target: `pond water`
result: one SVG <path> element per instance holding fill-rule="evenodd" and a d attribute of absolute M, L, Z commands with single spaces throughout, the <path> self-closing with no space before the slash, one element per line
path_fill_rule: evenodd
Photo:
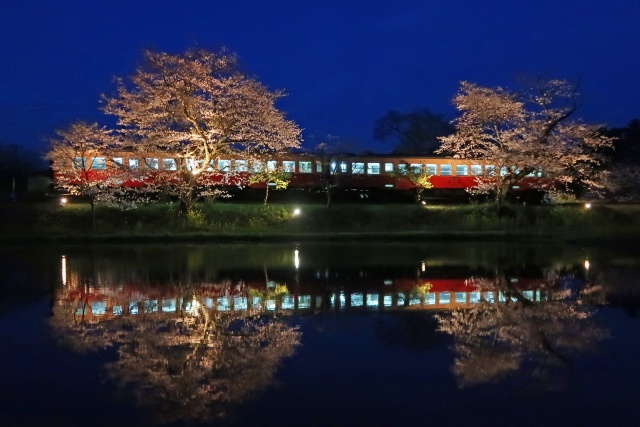
<path fill-rule="evenodd" d="M 0 361 L 5 367 L 0 377 L 0 417 L 2 425 L 195 425 L 264 426 L 519 425 L 640 425 L 639 369 L 640 351 L 640 251 L 611 247 L 552 246 L 548 244 L 430 243 L 254 244 L 7 247 L 0 249 L 0 264 L 5 278 L 0 284 Z"/>

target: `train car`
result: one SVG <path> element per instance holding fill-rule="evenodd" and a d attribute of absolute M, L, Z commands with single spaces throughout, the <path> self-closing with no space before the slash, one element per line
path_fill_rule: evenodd
<path fill-rule="evenodd" d="M 275 183 L 251 180 L 252 175 L 264 170 L 281 171 L 288 180 L 287 190 L 306 190 L 310 192 L 323 192 L 330 188 L 334 191 L 355 192 L 361 196 L 370 194 L 385 195 L 406 194 L 424 189 L 423 195 L 427 198 L 447 199 L 467 195 L 469 190 L 477 188 L 481 180 L 485 182 L 504 172 L 489 162 L 480 160 L 400 155 L 350 154 L 319 155 L 306 153 L 286 154 L 264 160 L 259 160 L 230 156 L 220 156 L 205 167 L 190 159 L 178 159 L 160 154 L 142 158 L 131 152 L 117 152 L 107 156 L 97 153 L 74 158 L 71 165 L 53 164 L 54 182 L 65 180 L 69 183 L 84 181 L 93 182 L 99 181 L 128 188 L 140 188 L 161 182 L 176 183 L 180 180 L 180 162 L 184 162 L 187 170 L 199 175 L 200 186 L 215 186 L 237 194 L 240 190 L 259 190 Z M 542 187 L 549 187 L 550 180 L 543 171 L 536 171 L 521 180 L 511 191 L 524 200 L 542 196 Z M 420 176 L 428 176 L 429 186 L 416 179 Z"/>

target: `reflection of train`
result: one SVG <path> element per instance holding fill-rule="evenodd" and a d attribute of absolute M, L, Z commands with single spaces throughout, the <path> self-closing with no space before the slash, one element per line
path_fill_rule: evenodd
<path fill-rule="evenodd" d="M 122 316 L 145 314 L 169 315 L 199 307 L 226 312 L 266 312 L 278 310 L 303 314 L 326 311 L 397 310 L 444 310 L 467 307 L 486 301 L 490 303 L 504 301 L 506 295 L 483 285 L 496 282 L 489 274 L 457 268 L 430 268 L 426 271 L 417 271 L 413 268 L 391 269 L 347 269 L 271 270 L 267 279 L 263 271 L 247 269 L 221 272 L 220 278 L 214 282 L 202 282 L 184 287 L 171 282 L 165 283 L 131 282 L 99 282 L 89 286 L 71 272 L 63 271 L 63 285 L 56 297 L 56 304 L 78 319 L 99 320 Z M 535 301 L 546 300 L 554 288 L 540 275 L 518 271 L 504 277 L 525 298 Z"/>
<path fill-rule="evenodd" d="M 250 160 L 228 156 L 216 158 L 206 167 L 188 159 L 180 159 L 158 154 L 142 158 L 126 152 L 118 152 L 107 156 L 97 153 L 65 161 L 76 170 L 65 178 L 72 180 L 75 172 L 88 181 L 105 181 L 116 176 L 114 182 L 125 187 L 143 187 L 159 181 L 169 182 L 178 179 L 177 171 L 183 170 L 179 161 L 195 174 L 202 185 L 213 184 L 237 192 L 238 188 L 263 189 L 270 183 L 264 182 L 249 183 L 251 175 L 262 170 L 283 172 L 289 181 L 288 189 L 320 192 L 329 187 L 339 191 L 349 191 L 361 197 L 380 195 L 399 195 L 426 186 L 419 176 L 427 176 L 431 186 L 426 195 L 433 197 L 446 197 L 465 194 L 465 190 L 478 187 L 479 180 L 487 181 L 500 174 L 504 174 L 506 170 L 488 162 L 463 159 L 393 155 L 356 155 L 348 154 L 324 156 L 308 154 L 297 154 L 283 155 L 278 158 L 259 160 Z M 511 191 L 520 198 L 533 199 L 542 195 L 541 189 L 549 187 L 550 181 L 543 171 L 537 171 L 522 179 Z M 63 176 L 64 165 L 54 162 L 54 179 L 60 180 Z"/>

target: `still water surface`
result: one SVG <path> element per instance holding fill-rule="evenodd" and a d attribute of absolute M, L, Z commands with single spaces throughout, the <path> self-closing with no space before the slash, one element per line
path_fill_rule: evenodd
<path fill-rule="evenodd" d="M 461 243 L 459 244 L 330 244 L 17 247 L 0 249 L 0 263 L 5 279 L 0 285 L 0 358 L 5 368 L 0 376 L 0 416 L 3 425 L 190 425 L 194 424 L 295 426 L 302 425 L 640 425 L 640 372 L 637 368 L 640 357 L 640 252 L 600 247 Z"/>

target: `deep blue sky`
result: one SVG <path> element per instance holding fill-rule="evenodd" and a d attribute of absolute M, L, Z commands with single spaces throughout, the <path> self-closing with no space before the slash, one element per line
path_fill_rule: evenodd
<path fill-rule="evenodd" d="M 222 45 L 239 54 L 244 69 L 272 89 L 284 89 L 289 95 L 278 103 L 304 130 L 305 145 L 311 147 L 331 134 L 347 140 L 358 140 L 362 146 L 384 152 L 385 146 L 372 140 L 373 121 L 390 109 L 407 110 L 424 106 L 451 119 L 455 116 L 451 101 L 461 79 L 484 85 L 514 87 L 517 77 L 542 75 L 581 80 L 583 106 L 578 114 L 587 121 L 622 127 L 640 114 L 640 1 L 546 0 L 525 2 L 456 0 L 444 1 L 369 0 L 363 3 L 331 0 L 244 1 L 224 2 L 212 0 L 62 0 L 22 0 L 3 3 L 0 19 L 0 141 L 44 149 L 42 139 L 77 119 L 96 121 L 100 116 L 96 105 L 101 93 L 114 93 L 113 76 L 127 76 L 133 72 L 144 48 L 178 53 L 196 45 L 210 50 Z"/>

